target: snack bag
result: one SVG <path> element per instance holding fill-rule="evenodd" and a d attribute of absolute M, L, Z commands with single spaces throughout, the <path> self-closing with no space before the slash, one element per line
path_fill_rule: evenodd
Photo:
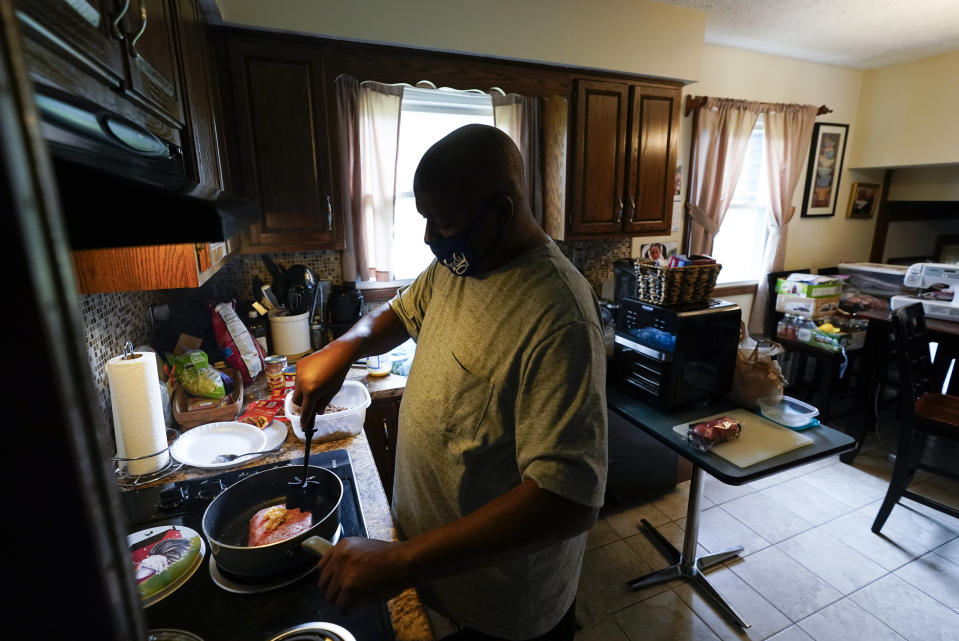
<path fill-rule="evenodd" d="M 223 398 L 226 393 L 225 386 L 220 372 L 209 365 L 207 354 L 203 350 L 193 349 L 176 356 L 166 353 L 167 360 L 173 369 L 173 374 L 177 382 L 181 384 L 190 396 L 217 399 Z"/>
<path fill-rule="evenodd" d="M 713 420 L 694 424 L 690 424 L 687 434 L 687 440 L 693 448 L 703 452 L 707 451 L 715 445 L 739 437 L 743 426 L 732 417 L 721 417 Z"/>
<path fill-rule="evenodd" d="M 235 300 L 228 303 L 219 303 L 213 308 L 212 319 L 217 343 L 223 349 L 225 358 L 228 364 L 240 373 L 245 384 L 250 384 L 255 377 L 264 369 L 265 354 L 261 346 L 252 336 L 235 312 Z"/>

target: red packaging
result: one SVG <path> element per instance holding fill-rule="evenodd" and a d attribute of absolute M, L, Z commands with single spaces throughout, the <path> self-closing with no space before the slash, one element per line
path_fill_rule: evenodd
<path fill-rule="evenodd" d="M 250 385 L 252 381 L 264 368 L 265 354 L 259 342 L 255 340 L 235 312 L 235 300 L 228 303 L 219 303 L 213 308 L 212 319 L 216 340 L 219 346 L 223 349 L 225 358 L 228 364 L 240 373 L 245 384 Z"/>
<path fill-rule="evenodd" d="M 730 417 L 722 417 L 709 421 L 690 425 L 687 434 L 687 440 L 694 448 L 700 451 L 707 451 L 716 444 L 737 438 L 741 434 L 742 424 Z"/>
<path fill-rule="evenodd" d="M 245 422 L 254 425 L 263 429 L 269 426 L 272 422 L 283 409 L 284 405 L 282 399 L 269 399 L 256 401 L 248 405 L 245 412 L 236 419 L 241 422 Z"/>

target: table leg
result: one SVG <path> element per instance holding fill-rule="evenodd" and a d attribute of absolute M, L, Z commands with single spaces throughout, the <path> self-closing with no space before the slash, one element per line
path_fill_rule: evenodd
<path fill-rule="evenodd" d="M 743 548 L 739 546 L 720 552 L 697 558 L 699 518 L 704 479 L 703 471 L 694 464 L 692 471 L 682 552 L 678 551 L 658 530 L 644 519 L 641 522 L 641 531 L 669 562 L 670 566 L 630 581 L 626 584 L 633 589 L 639 589 L 675 579 L 688 581 L 729 618 L 742 628 L 751 627 L 708 581 L 702 571 L 742 553 Z"/>
<path fill-rule="evenodd" d="M 853 431 L 850 435 L 856 439 L 855 448 L 840 455 L 840 460 L 845 463 L 851 463 L 859 452 L 867 435 L 876 427 L 879 412 L 877 396 L 882 379 L 888 366 L 889 351 L 892 347 L 889 338 L 889 324 L 870 319 L 863 347 L 860 368 L 853 404 L 850 411 L 848 424 Z"/>

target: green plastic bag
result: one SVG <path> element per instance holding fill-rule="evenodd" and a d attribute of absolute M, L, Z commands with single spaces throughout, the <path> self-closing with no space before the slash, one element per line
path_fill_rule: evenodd
<path fill-rule="evenodd" d="M 219 371 L 209 365 L 207 354 L 203 350 L 193 349 L 178 355 L 166 354 L 167 361 L 174 369 L 174 374 L 177 380 L 191 396 L 219 399 L 224 397 L 226 393 L 224 384 Z"/>

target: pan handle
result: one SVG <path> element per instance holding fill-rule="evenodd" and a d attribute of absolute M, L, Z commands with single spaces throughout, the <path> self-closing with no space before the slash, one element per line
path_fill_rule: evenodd
<path fill-rule="evenodd" d="M 300 544 L 303 549 L 321 559 L 329 550 L 333 548 L 333 543 L 319 536 L 312 536 L 303 540 Z"/>

